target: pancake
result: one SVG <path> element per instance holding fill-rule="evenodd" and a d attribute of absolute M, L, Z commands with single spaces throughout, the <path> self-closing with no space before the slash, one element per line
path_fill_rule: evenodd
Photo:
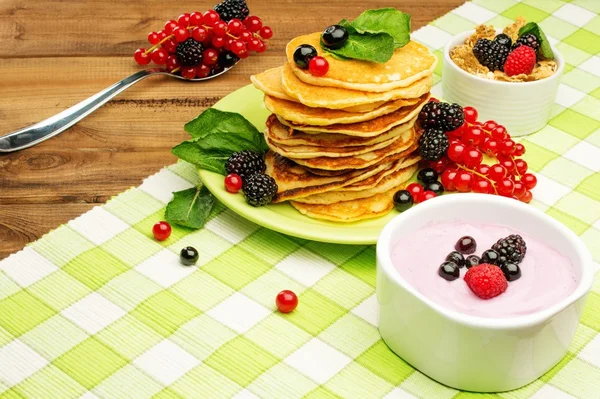
<path fill-rule="evenodd" d="M 335 158 L 327 157 L 319 157 L 307 159 L 291 159 L 299 164 L 314 169 L 329 170 L 362 169 L 379 163 L 390 157 L 395 156 L 395 160 L 408 155 L 417 148 L 416 135 L 413 127 L 388 146 L 381 149 L 354 156 L 340 157 Z M 267 140 L 267 144 L 272 148 L 277 146 Z"/>
<path fill-rule="evenodd" d="M 336 203 L 342 201 L 349 201 L 371 197 L 375 195 L 384 193 L 391 190 L 399 190 L 402 184 L 409 180 L 419 167 L 416 164 L 410 166 L 394 170 L 373 187 L 358 191 L 352 191 L 334 190 L 297 199 L 294 201 L 307 204 L 321 204 L 323 205 Z"/>
<path fill-rule="evenodd" d="M 273 178 L 276 182 L 278 186 L 278 191 L 272 202 L 277 203 L 292 199 L 299 198 L 328 191 L 366 179 L 392 166 L 391 162 L 384 162 L 362 170 L 355 170 L 336 176 L 318 176 L 309 172 L 308 170 L 290 160 L 272 152 L 268 151 L 265 157 L 266 169 L 265 173 Z"/>
<path fill-rule="evenodd" d="M 270 96 L 281 99 L 290 101 L 299 102 L 298 99 L 289 96 L 285 91 L 282 84 L 283 67 L 276 67 L 250 77 L 250 78 L 254 86 L 261 91 Z M 336 107 L 339 109 L 349 112 L 367 112 L 371 111 L 385 103 L 385 101 L 378 101 L 354 106 L 342 107 Z"/>
<path fill-rule="evenodd" d="M 310 85 L 343 88 L 360 91 L 379 92 L 384 92 L 401 87 L 406 87 L 419 80 L 432 74 L 437 62 L 437 57 L 425 46 L 414 41 L 411 41 L 403 47 L 396 49 L 391 59 L 385 63 L 379 63 L 349 59 L 343 60 L 335 58 L 330 54 L 321 49 L 319 32 L 293 38 L 287 45 L 286 49 L 287 59 L 290 64 L 295 75 L 301 80 Z M 326 76 L 318 77 L 311 75 L 309 71 L 301 69 L 295 65 L 293 58 L 294 51 L 300 44 L 308 44 L 317 49 L 318 55 L 325 57 L 330 65 Z"/>
<path fill-rule="evenodd" d="M 372 188 L 376 186 L 384 178 L 395 171 L 403 168 L 407 168 L 418 163 L 422 158 L 417 154 L 412 154 L 395 162 L 392 168 L 380 172 L 368 178 L 354 183 L 349 185 L 346 185 L 336 191 L 360 191 Z"/>
<path fill-rule="evenodd" d="M 393 196 L 397 189 L 395 188 L 389 191 L 369 197 L 323 205 L 324 204 L 306 204 L 291 200 L 290 204 L 301 213 L 312 218 L 328 220 L 336 222 L 350 222 L 374 218 L 386 215 L 393 209 Z"/>
<path fill-rule="evenodd" d="M 403 107 L 391 113 L 367 121 L 350 124 L 334 124 L 326 126 L 313 126 L 308 123 L 295 123 L 284 118 L 278 115 L 280 122 L 285 125 L 309 134 L 335 133 L 361 137 L 374 137 L 383 133 L 395 127 L 405 123 L 418 116 L 421 109 L 430 98 L 430 94 L 426 94 L 420 98 L 418 103 L 411 106 Z"/>
<path fill-rule="evenodd" d="M 362 113 L 356 112 L 349 112 L 324 108 L 314 108 L 308 107 L 302 104 L 265 95 L 265 105 L 267 109 L 288 121 L 316 126 L 323 126 L 337 124 L 348 124 L 367 121 L 393 112 L 405 107 L 411 106 L 418 103 L 420 99 L 400 99 L 388 102 L 377 108 L 371 111 Z"/>
<path fill-rule="evenodd" d="M 429 92 L 433 80 L 431 75 L 425 77 L 411 84 L 410 86 L 399 88 L 384 92 L 369 92 L 359 91 L 342 88 L 309 85 L 298 78 L 294 73 L 291 65 L 288 62 L 283 69 L 283 74 L 281 82 L 284 90 L 287 95 L 295 99 L 301 103 L 310 107 L 321 107 L 331 109 L 338 109 L 367 104 L 378 103 L 382 103 L 397 99 L 401 99 L 418 98 Z"/>

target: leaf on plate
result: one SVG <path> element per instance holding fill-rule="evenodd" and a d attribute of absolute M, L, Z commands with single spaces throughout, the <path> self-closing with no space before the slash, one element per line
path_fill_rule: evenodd
<path fill-rule="evenodd" d="M 383 8 L 364 11 L 350 25 L 359 33 L 388 33 L 393 39 L 394 48 L 402 47 L 409 43 L 410 39 L 410 15 L 393 8 Z"/>
<path fill-rule="evenodd" d="M 394 49 L 393 40 L 392 36 L 386 33 L 368 33 L 360 34 L 356 32 L 349 32 L 349 36 L 345 45 L 338 49 L 330 49 L 322 45 L 324 50 L 337 56 L 354 59 L 381 63 L 385 63 L 392 57 Z"/>
<path fill-rule="evenodd" d="M 232 152 L 215 150 L 208 150 L 203 148 L 193 141 L 186 141 L 174 147 L 171 151 L 175 156 L 196 166 L 201 169 L 212 171 L 222 175 L 226 175 L 225 163 L 232 154 Z"/>
<path fill-rule="evenodd" d="M 535 35 L 538 40 L 540 46 L 539 51 L 539 55 L 544 58 L 550 60 L 554 59 L 554 55 L 550 44 L 546 36 L 541 28 L 537 23 L 533 22 L 529 22 L 519 30 L 519 37 L 529 33 Z"/>
<path fill-rule="evenodd" d="M 200 186 L 173 193 L 174 197 L 169 203 L 166 208 L 165 215 L 165 219 L 170 223 L 196 229 L 203 227 L 215 202 L 214 197 L 205 186 Z"/>

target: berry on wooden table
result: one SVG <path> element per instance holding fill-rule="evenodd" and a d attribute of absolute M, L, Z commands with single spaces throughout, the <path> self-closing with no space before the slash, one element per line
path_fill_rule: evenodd
<path fill-rule="evenodd" d="M 249 12 L 248 6 L 244 0 L 226 0 L 221 3 L 215 6 L 214 9 L 218 14 L 222 20 L 227 22 L 232 19 L 236 18 L 240 20 L 244 20 L 248 16 Z"/>
<path fill-rule="evenodd" d="M 283 290 L 277 294 L 275 302 L 279 312 L 284 313 L 289 313 L 296 309 L 298 302 L 298 297 L 293 291 L 289 290 Z"/>
<path fill-rule="evenodd" d="M 154 236 L 156 240 L 160 241 L 164 241 L 170 237 L 172 229 L 169 223 L 165 221 L 161 221 L 154 224 L 152 231 Z"/>

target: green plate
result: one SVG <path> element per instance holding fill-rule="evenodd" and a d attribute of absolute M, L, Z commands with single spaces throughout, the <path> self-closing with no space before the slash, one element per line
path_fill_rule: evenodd
<path fill-rule="evenodd" d="M 384 217 L 357 222 L 347 223 L 339 223 L 319 220 L 310 218 L 301 214 L 288 203 L 272 204 L 262 207 L 254 207 L 247 204 L 242 194 L 230 194 L 224 188 L 224 177 L 216 173 L 204 170 L 199 170 L 200 176 L 203 182 L 218 200 L 242 217 L 267 228 L 289 235 L 306 239 L 323 242 L 346 244 L 375 244 L 379 235 L 385 224 L 399 213 L 394 210 Z M 257 127 L 261 132 L 264 128 L 266 119 L 270 113 L 264 106 L 263 99 L 263 93 L 256 89 L 252 85 L 248 85 L 228 95 L 213 106 L 224 111 L 240 113 Z"/>

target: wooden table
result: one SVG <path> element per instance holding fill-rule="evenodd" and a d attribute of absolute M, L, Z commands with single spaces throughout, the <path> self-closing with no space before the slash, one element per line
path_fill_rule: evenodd
<path fill-rule="evenodd" d="M 265 53 L 251 56 L 223 77 L 206 83 L 188 83 L 165 77 L 155 77 L 139 83 L 63 134 L 32 148 L 0 157 L 0 260 L 51 230 L 130 187 L 139 185 L 143 179 L 177 160 L 170 153 L 170 148 L 186 138 L 182 125 L 227 94 L 249 83 L 249 75 L 282 64 L 285 44 L 296 35 L 321 30 L 327 25 L 343 18 L 353 18 L 366 8 L 396 6 L 411 14 L 413 30 L 418 28 L 461 4 L 464 0 L 407 0 L 401 1 L 323 0 L 249 0 L 250 13 L 258 16 L 276 32 Z M 82 0 L 72 1 L 50 0 L 2 0 L 0 7 L 0 135 L 49 117 L 138 70 L 132 56 L 134 49 L 146 45 L 147 32 L 160 29 L 165 21 L 185 12 L 208 9 L 214 3 L 205 1 L 163 1 Z"/>

